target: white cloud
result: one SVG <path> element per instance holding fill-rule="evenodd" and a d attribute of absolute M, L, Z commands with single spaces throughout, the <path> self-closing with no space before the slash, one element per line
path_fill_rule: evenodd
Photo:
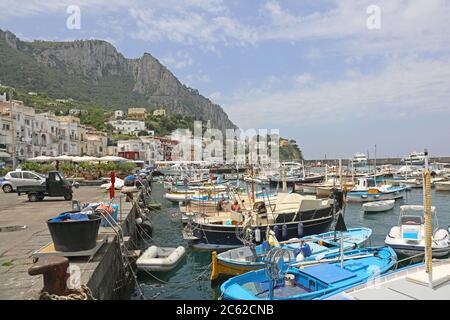
<path fill-rule="evenodd" d="M 210 83 L 211 81 L 210 76 L 200 69 L 198 70 L 195 71 L 197 72 L 191 73 L 181 77 L 183 81 L 182 82 L 191 87 L 198 87 L 194 84 L 199 83 Z"/>
<path fill-rule="evenodd" d="M 313 76 L 307 73 L 302 73 L 302 74 L 295 76 L 294 79 L 297 84 L 302 85 L 300 86 L 311 84 L 313 80 Z"/>
<path fill-rule="evenodd" d="M 159 2 L 153 6 L 137 7 L 131 7 L 129 13 L 136 22 L 138 30 L 131 33 L 133 38 L 154 42 L 168 40 L 173 42 L 191 45 L 195 43 L 200 44 L 206 49 L 217 50 L 212 44 L 221 43 L 226 45 L 231 44 L 240 44 L 244 45 L 252 42 L 253 34 L 247 30 L 246 26 L 242 25 L 238 20 L 231 17 L 227 8 L 223 5 L 221 0 L 211 1 L 189 1 L 183 2 L 168 0 L 170 1 Z"/>
<path fill-rule="evenodd" d="M 269 0 L 261 4 L 258 10 L 245 17 L 246 12 L 235 13 L 229 8 L 230 4 L 222 0 L 161 0 L 76 0 L 75 4 L 79 5 L 83 16 L 85 11 L 99 15 L 113 11 L 124 15 L 128 14 L 127 21 L 131 18 L 137 28 L 129 33 L 134 38 L 152 42 L 169 41 L 182 44 L 197 45 L 206 50 L 217 51 L 216 45 L 235 46 L 255 45 L 269 41 L 284 41 L 292 43 L 309 39 L 329 41 L 328 46 L 321 49 L 328 54 L 385 54 L 389 52 L 403 53 L 436 51 L 441 52 L 450 48 L 449 34 L 447 32 L 450 13 L 450 2 L 446 0 L 379 0 L 375 3 L 381 8 L 381 30 L 368 30 L 366 26 L 366 8 L 374 2 L 370 0 L 329 0 L 314 12 L 296 14 L 289 10 L 282 1 Z M 2 0 L 2 20 L 14 17 L 53 13 L 67 15 L 65 11 L 68 5 L 74 4 L 72 0 L 26 0 L 22 1 L 10 0 Z M 311 51 L 310 58 L 315 58 L 318 53 Z"/>
<path fill-rule="evenodd" d="M 162 63 L 169 66 L 169 67 L 177 69 L 183 69 L 191 66 L 195 63 L 193 59 L 188 52 L 184 51 L 178 51 L 174 54 L 170 53 L 161 59 Z"/>
<path fill-rule="evenodd" d="M 58 13 L 58 12 L 67 17 L 66 8 L 71 5 L 76 5 L 80 6 L 82 15 L 84 10 L 102 10 L 97 12 L 98 13 L 109 11 L 113 11 L 133 4 L 137 1 L 131 0 L 127 1 L 119 0 L 47 0 L 44 1 L 40 0 L 24 0 L 20 1 L 14 0 L 1 0 L 2 10 L 2 14 L 0 18 L 5 20 L 12 17 L 28 17 L 41 14 Z"/>
<path fill-rule="evenodd" d="M 225 104 L 226 110 L 235 121 L 243 128 L 252 127 L 268 127 L 313 126 L 339 122 L 350 119 L 357 121 L 362 118 L 381 119 L 387 119 L 409 117 L 432 114 L 445 114 L 450 117 L 450 59 L 428 60 L 419 60 L 415 58 L 395 60 L 388 66 L 377 74 L 365 75 L 355 75 L 351 78 L 334 82 L 320 82 L 311 87 L 294 87 L 288 90 L 274 90 L 269 92 L 255 89 L 252 96 L 241 91 Z"/>
<path fill-rule="evenodd" d="M 221 98 L 222 97 L 222 93 L 218 91 L 216 91 L 209 94 L 209 99 L 214 102 L 217 103 L 217 100 Z"/>

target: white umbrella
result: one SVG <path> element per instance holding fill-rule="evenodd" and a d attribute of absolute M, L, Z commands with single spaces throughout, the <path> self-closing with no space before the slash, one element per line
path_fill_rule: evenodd
<path fill-rule="evenodd" d="M 10 154 L 2 151 L 0 151 L 0 158 L 10 158 L 11 156 Z"/>
<path fill-rule="evenodd" d="M 32 162 L 46 162 L 53 161 L 54 159 L 53 157 L 45 156 L 37 156 L 39 157 L 30 158 L 25 160 Z"/>
<path fill-rule="evenodd" d="M 73 157 L 71 156 L 63 155 L 59 155 L 61 156 L 58 156 L 54 158 L 53 159 L 53 160 L 62 161 L 72 161 Z"/>
<path fill-rule="evenodd" d="M 99 161 L 99 158 L 88 156 L 84 156 L 80 157 L 74 157 L 72 160 L 72 162 L 84 162 Z"/>
<path fill-rule="evenodd" d="M 125 158 L 116 156 L 105 156 L 98 159 L 100 160 L 98 161 L 118 162 L 128 162 L 129 160 Z"/>

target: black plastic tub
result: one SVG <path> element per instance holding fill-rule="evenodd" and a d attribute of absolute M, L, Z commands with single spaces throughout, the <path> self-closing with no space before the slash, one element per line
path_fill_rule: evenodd
<path fill-rule="evenodd" d="M 89 250 L 95 247 L 101 220 L 100 216 L 96 215 L 89 215 L 89 220 L 83 221 L 79 221 L 69 220 L 56 222 L 48 220 L 47 223 L 56 251 L 67 252 L 72 252 Z M 70 213 L 76 213 L 75 211 Z"/>

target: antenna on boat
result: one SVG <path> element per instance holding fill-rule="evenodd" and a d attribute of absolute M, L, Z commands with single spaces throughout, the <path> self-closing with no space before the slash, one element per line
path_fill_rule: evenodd
<path fill-rule="evenodd" d="M 430 288 L 433 288 L 432 271 L 432 226 L 431 207 L 430 184 L 430 173 L 428 165 L 428 151 L 426 148 L 424 151 L 425 158 L 425 162 L 423 176 L 423 191 L 424 205 L 425 227 L 425 256 L 426 272 L 428 275 L 428 284 Z"/>
<path fill-rule="evenodd" d="M 254 177 L 253 160 L 252 156 L 252 152 L 251 143 L 249 146 L 250 160 L 251 178 L 251 197 L 252 203 L 251 205 L 253 206 L 255 202 L 255 194 Z"/>
<path fill-rule="evenodd" d="M 339 212 L 338 218 L 335 227 L 335 232 L 338 231 L 340 232 L 340 265 L 342 269 L 343 267 L 344 257 L 343 238 L 343 232 L 347 231 L 347 230 L 342 213 L 343 212 Z"/>
<path fill-rule="evenodd" d="M 377 158 L 377 146 L 375 143 L 374 159 L 374 178 L 376 182 L 377 166 L 376 168 Z"/>

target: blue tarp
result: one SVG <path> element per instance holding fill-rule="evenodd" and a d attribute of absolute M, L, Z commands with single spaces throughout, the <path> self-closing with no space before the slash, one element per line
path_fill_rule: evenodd
<path fill-rule="evenodd" d="M 346 280 L 355 276 L 356 274 L 345 269 L 341 269 L 341 268 L 333 264 L 324 263 L 315 266 L 311 266 L 307 268 L 302 269 L 302 272 L 317 279 L 326 283 L 327 284 L 332 284 L 341 281 Z"/>
<path fill-rule="evenodd" d="M 64 213 L 60 215 L 49 220 L 51 222 L 59 222 L 68 220 L 83 221 L 89 220 L 88 216 L 87 214 L 77 213 Z"/>

